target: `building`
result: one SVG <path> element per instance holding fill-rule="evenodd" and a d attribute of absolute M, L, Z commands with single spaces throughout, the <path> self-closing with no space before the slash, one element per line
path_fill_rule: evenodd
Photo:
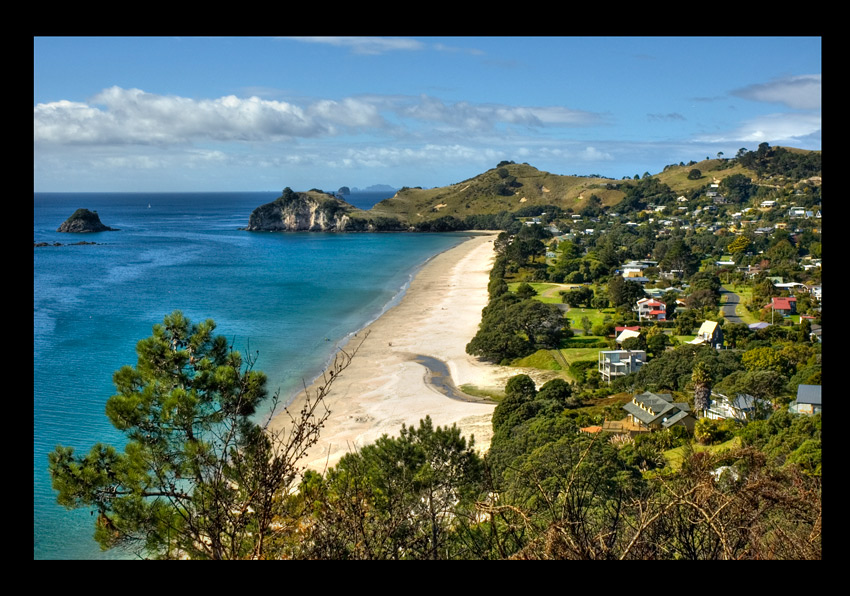
<path fill-rule="evenodd" d="M 600 351 L 598 358 L 598 370 L 604 381 L 610 383 L 612 379 L 618 378 L 637 371 L 646 363 L 646 352 L 643 350 L 614 350 L 610 351 Z"/>
<path fill-rule="evenodd" d="M 660 430 L 679 425 L 684 426 L 692 431 L 696 422 L 687 403 L 675 403 L 671 394 L 657 394 L 650 392 L 646 392 L 635 395 L 632 401 L 622 407 L 627 413 L 628 422 L 643 429 L 650 430 Z"/>
<path fill-rule="evenodd" d="M 773 297 L 770 304 L 765 305 L 765 309 L 770 308 L 773 312 L 782 316 L 787 316 L 796 314 L 796 297 L 790 296 L 792 297 Z"/>
<path fill-rule="evenodd" d="M 748 394 L 740 393 L 731 397 L 712 391 L 708 407 L 703 416 L 712 419 L 732 419 L 744 422 L 761 418 L 771 411 L 771 404 L 763 400 L 759 400 Z"/>
<path fill-rule="evenodd" d="M 694 344 L 706 344 L 718 349 L 722 347 L 723 343 L 723 335 L 721 327 L 714 321 L 706 320 L 701 325 L 695 338 L 687 343 Z"/>
<path fill-rule="evenodd" d="M 796 399 L 790 404 L 789 409 L 792 413 L 812 415 L 821 413 L 821 385 L 799 385 Z"/>
<path fill-rule="evenodd" d="M 616 344 L 620 347 L 626 339 L 632 338 L 636 338 L 640 336 L 639 326 L 638 328 L 623 328 L 619 333 L 615 339 Z"/>
<path fill-rule="evenodd" d="M 666 304 L 658 300 L 651 298 L 644 298 L 637 301 L 636 309 L 640 321 L 646 320 L 651 321 L 662 321 L 666 320 Z"/>

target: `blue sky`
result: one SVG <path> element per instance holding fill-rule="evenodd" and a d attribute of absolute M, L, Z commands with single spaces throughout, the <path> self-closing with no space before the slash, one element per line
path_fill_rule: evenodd
<path fill-rule="evenodd" d="M 527 163 L 555 174 L 600 175 L 617 179 L 661 171 L 665 165 L 755 149 L 762 143 L 821 150 L 821 39 L 817 37 L 282 37 L 35 37 L 34 42 L 34 190 L 79 192 L 162 191 L 255 191 L 320 188 L 326 190 L 380 184 L 429 187 L 449 185 L 480 174 L 504 160 Z"/>

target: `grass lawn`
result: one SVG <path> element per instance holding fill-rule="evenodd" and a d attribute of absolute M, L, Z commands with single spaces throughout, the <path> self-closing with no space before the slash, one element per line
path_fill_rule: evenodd
<path fill-rule="evenodd" d="M 567 291 L 580 286 L 575 284 L 560 284 L 550 283 L 524 282 L 529 284 L 538 294 L 533 298 L 544 303 L 562 303 L 562 298 L 559 293 L 561 291 Z M 522 282 L 513 282 L 508 284 L 509 291 L 515 293 L 517 289 Z"/>
<path fill-rule="evenodd" d="M 581 308 L 571 308 L 567 311 L 566 315 L 570 322 L 571 329 L 581 331 L 581 321 L 584 316 L 587 316 L 592 325 L 602 324 L 605 314 L 613 316 L 616 311 L 611 308 L 605 309 Z"/>

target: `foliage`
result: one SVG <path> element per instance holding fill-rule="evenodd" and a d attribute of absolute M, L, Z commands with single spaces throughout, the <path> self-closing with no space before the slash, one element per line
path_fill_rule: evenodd
<path fill-rule="evenodd" d="M 683 391 L 691 381 L 694 368 L 701 361 L 714 382 L 742 368 L 737 355 L 729 350 L 718 351 L 708 346 L 686 344 L 658 355 L 647 363 L 637 372 L 612 381 L 611 388 L 616 391 L 630 391 L 635 388 L 656 392 Z"/>
<path fill-rule="evenodd" d="M 473 522 L 474 503 L 479 499 L 483 484 L 482 461 L 457 428 L 434 427 L 429 416 L 416 427 L 403 426 L 398 437 L 383 436 L 373 444 L 348 454 L 322 478 L 314 477 L 302 485 L 310 521 L 306 528 L 296 555 L 303 558 L 332 559 L 460 559 L 470 556 L 459 534 Z"/>
<path fill-rule="evenodd" d="M 780 351 L 771 347 L 756 347 L 745 351 L 742 355 L 741 359 L 742 363 L 747 370 L 751 371 L 762 370 L 771 370 L 783 375 L 789 374 L 792 369 L 792 365 L 787 356 Z"/>
<path fill-rule="evenodd" d="M 593 291 L 590 287 L 582 286 L 563 293 L 563 302 L 567 304 L 571 307 L 581 307 L 590 308 L 594 295 Z"/>
<path fill-rule="evenodd" d="M 642 286 L 637 282 L 624 279 L 622 276 L 614 275 L 609 278 L 608 283 L 608 295 L 613 306 L 617 308 L 625 307 L 632 308 L 636 305 L 637 300 L 644 298 L 646 294 L 645 293 Z"/>
<path fill-rule="evenodd" d="M 730 439 L 738 429 L 738 425 L 734 420 L 728 419 L 721 419 L 700 418 L 697 422 L 694 429 L 694 438 L 702 444 L 713 445 L 724 442 Z"/>
<path fill-rule="evenodd" d="M 694 407 L 697 412 L 705 412 L 710 407 L 710 399 L 712 384 L 712 379 L 707 367 L 706 363 L 701 361 L 694 365 L 691 377 L 691 382 L 693 386 L 694 396 Z"/>
<path fill-rule="evenodd" d="M 307 448 L 314 444 L 327 411 L 320 411 L 325 387 L 313 400 L 308 397 L 288 436 L 271 433 L 251 420 L 259 404 L 267 398 L 266 377 L 227 344 L 225 337 L 213 335 L 215 324 L 211 319 L 194 325 L 178 310 L 153 327 L 153 335 L 137 343 L 137 366 L 124 366 L 113 375 L 117 393 L 108 400 L 105 411 L 111 423 L 128 437 L 123 454 L 111 446 L 97 444 L 84 456 L 75 455 L 72 447 L 57 446 L 49 456 L 49 468 L 58 502 L 68 508 L 88 508 L 97 513 L 95 537 L 104 549 L 120 546 L 138 550 L 143 555 L 161 558 L 183 557 L 217 559 L 258 558 L 264 556 L 264 539 L 270 532 L 276 497 L 290 487 L 298 471 L 297 462 Z M 348 362 L 336 362 L 327 387 Z"/>

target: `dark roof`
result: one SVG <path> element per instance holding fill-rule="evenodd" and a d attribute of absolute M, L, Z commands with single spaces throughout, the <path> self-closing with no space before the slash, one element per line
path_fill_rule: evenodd
<path fill-rule="evenodd" d="M 821 406 L 821 385 L 798 385 L 796 403 L 803 403 Z"/>
<path fill-rule="evenodd" d="M 667 416 L 667 421 L 664 423 L 665 427 L 679 420 L 683 417 L 688 415 L 689 406 L 685 403 L 673 403 L 673 398 L 671 394 L 655 394 L 651 392 L 645 392 L 634 396 L 634 400 L 652 410 L 652 414 L 632 402 L 626 403 L 622 408 L 628 413 L 632 415 L 643 423 L 648 425 Z"/>

